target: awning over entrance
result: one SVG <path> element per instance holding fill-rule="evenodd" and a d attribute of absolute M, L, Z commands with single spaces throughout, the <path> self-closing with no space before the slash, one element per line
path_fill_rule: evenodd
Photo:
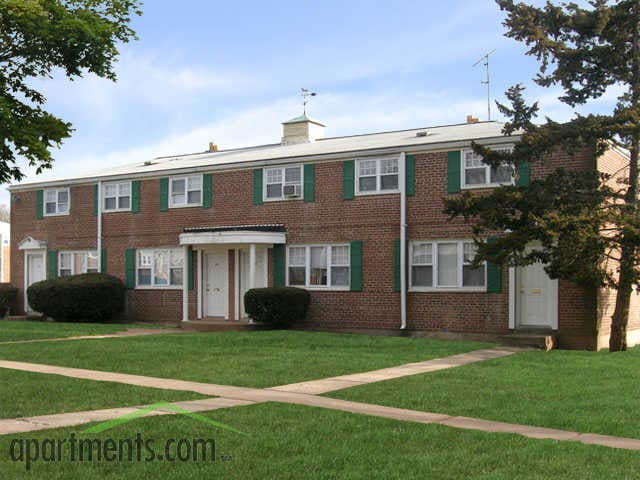
<path fill-rule="evenodd" d="M 266 225 L 259 225 L 223 226 L 217 227 L 188 227 L 184 229 L 184 233 L 180 234 L 180 245 L 209 245 L 232 244 L 286 244 L 286 230 L 284 225 L 264 224 Z"/>

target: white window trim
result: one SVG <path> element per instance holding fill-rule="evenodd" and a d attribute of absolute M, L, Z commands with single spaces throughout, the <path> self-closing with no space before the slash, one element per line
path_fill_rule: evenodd
<path fill-rule="evenodd" d="M 304 170 L 302 164 L 294 164 L 290 165 L 269 167 L 263 167 L 263 201 L 266 202 L 289 201 L 296 201 L 303 200 L 304 196 Z M 285 175 L 285 169 L 297 167 L 300 169 L 300 189 L 301 193 L 299 197 L 284 197 Z M 280 197 L 267 197 L 267 170 L 272 170 L 274 169 L 280 169 L 282 172 L 282 192 Z"/>
<path fill-rule="evenodd" d="M 83 254 L 83 257 L 81 271 L 80 273 L 73 273 L 73 269 L 70 275 L 76 275 L 83 274 L 87 273 L 88 268 L 88 254 L 93 253 L 99 261 L 98 257 L 97 250 L 62 250 L 58 252 L 57 261 L 57 276 L 61 277 L 62 264 L 61 260 L 63 255 L 69 255 Z M 98 274 L 100 271 L 100 266 L 98 263 L 96 271 Z"/>
<path fill-rule="evenodd" d="M 46 217 L 61 216 L 70 215 L 71 205 L 70 187 L 63 187 L 61 188 L 55 188 L 45 189 L 43 192 L 42 214 Z M 46 200 L 47 192 L 56 191 L 56 213 L 47 213 L 46 208 L 47 201 Z M 58 212 L 58 194 L 62 191 L 66 191 L 68 198 L 68 207 L 66 212 Z"/>
<path fill-rule="evenodd" d="M 354 178 L 355 184 L 354 191 L 356 196 L 381 195 L 396 194 L 400 192 L 400 183 L 402 180 L 400 177 L 400 166 L 398 162 L 398 188 L 387 190 L 381 190 L 381 174 L 380 163 L 384 160 L 396 160 L 400 161 L 397 156 L 383 156 L 385 157 L 365 158 L 360 158 L 355 160 L 355 173 Z M 360 177 L 360 170 L 359 165 L 361 161 L 369 161 L 374 159 L 376 162 L 376 191 L 360 191 L 359 181 Z"/>
<path fill-rule="evenodd" d="M 286 285 L 299 288 L 303 288 L 312 291 L 350 291 L 351 285 L 350 286 L 351 275 L 349 276 L 349 283 L 345 286 L 331 286 L 331 280 L 332 256 L 331 248 L 327 249 L 327 285 L 310 285 L 311 265 L 311 259 L 310 250 L 312 247 L 347 247 L 350 255 L 350 243 L 338 243 L 336 244 L 319 244 L 287 245 L 286 254 Z M 289 248 L 305 248 L 305 285 L 289 285 L 289 257 Z M 348 268 L 351 274 L 351 265 L 349 260 Z M 335 265 L 338 266 L 346 266 L 348 265 Z"/>
<path fill-rule="evenodd" d="M 168 204 L 169 208 L 177 208 L 200 207 L 203 205 L 203 174 L 198 174 L 196 175 L 185 175 L 175 176 L 169 177 L 169 181 Z M 197 191 L 195 190 L 188 190 L 188 178 L 199 177 L 200 179 L 200 203 L 173 204 L 173 182 L 176 180 L 185 180 L 185 203 L 188 199 L 188 195 L 189 191 Z"/>
<path fill-rule="evenodd" d="M 139 263 L 139 251 L 143 250 L 152 251 L 154 252 L 164 250 L 173 250 L 180 251 L 181 254 L 185 254 L 182 247 L 146 247 L 142 248 L 136 249 L 135 262 L 135 290 L 181 290 L 183 287 L 183 283 L 176 285 L 141 285 L 138 283 L 139 275 L 138 277 Z M 155 264 L 155 260 L 153 257 L 150 268 L 151 272 L 151 280 L 153 283 Z M 183 277 L 188 274 L 188 271 L 184 271 L 187 265 L 186 257 L 183 261 Z M 169 276 L 170 274 L 171 266 L 169 266 Z"/>
<path fill-rule="evenodd" d="M 473 243 L 472 239 L 440 239 L 436 240 L 415 240 L 410 242 L 409 249 L 409 292 L 487 292 L 487 264 L 485 261 L 484 276 L 484 286 L 480 287 L 476 286 L 462 286 L 463 278 L 464 243 Z M 453 243 L 457 244 L 458 273 L 458 286 L 437 286 L 438 278 L 438 244 L 443 244 L 445 243 Z M 433 286 L 429 287 L 421 286 L 413 286 L 413 249 L 415 244 L 421 244 L 429 242 L 432 246 L 432 265 Z"/>
<path fill-rule="evenodd" d="M 491 176 L 491 166 L 485 163 L 485 173 L 486 183 L 482 184 L 466 184 L 466 178 L 465 173 L 466 167 L 465 156 L 467 152 L 473 152 L 471 148 L 461 150 L 461 164 L 460 173 L 461 177 L 460 181 L 461 189 L 465 190 L 494 188 L 506 185 L 515 185 L 515 171 L 510 182 L 490 182 Z M 488 148 L 499 151 L 507 151 L 511 152 L 513 150 L 513 146 L 493 146 Z M 481 168 L 479 167 L 471 167 L 474 168 Z"/>
<path fill-rule="evenodd" d="M 109 182 L 103 184 L 102 199 L 101 197 L 103 203 L 102 208 L 102 213 L 127 212 L 131 211 L 132 207 L 133 194 L 132 187 L 132 181 L 124 181 L 120 182 Z M 121 197 L 119 194 L 119 184 L 129 184 L 129 208 L 119 208 L 117 207 L 109 210 L 106 206 L 106 200 L 107 198 L 105 192 L 107 185 L 116 185 L 116 205 L 119 205 L 119 198 Z M 113 197 L 107 197 L 110 198 L 115 198 Z"/>

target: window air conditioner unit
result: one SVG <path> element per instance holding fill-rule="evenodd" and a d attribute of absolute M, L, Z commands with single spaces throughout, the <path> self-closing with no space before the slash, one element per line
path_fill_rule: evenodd
<path fill-rule="evenodd" d="M 285 185 L 283 188 L 283 192 L 285 197 L 293 198 L 298 197 L 300 197 L 301 193 L 301 186 L 299 185 Z"/>

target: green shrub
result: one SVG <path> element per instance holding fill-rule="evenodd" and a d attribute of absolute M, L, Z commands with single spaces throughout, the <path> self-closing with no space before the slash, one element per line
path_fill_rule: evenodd
<path fill-rule="evenodd" d="M 29 303 L 33 309 L 47 316 L 59 321 L 81 321 L 98 322 L 110 320 L 120 313 L 124 308 L 125 286 L 120 279 L 106 274 L 90 273 L 47 280 L 32 284 L 27 291 Z"/>
<path fill-rule="evenodd" d="M 17 312 L 18 289 L 10 284 L 6 283 L 0 283 L 0 318 L 4 317 L 8 314 Z"/>
<path fill-rule="evenodd" d="M 310 295 L 308 291 L 303 289 L 290 287 L 275 287 L 271 288 L 262 288 L 252 289 L 247 292 L 244 297 L 245 312 L 255 321 L 275 326 L 281 328 L 285 328 L 305 318 L 310 304 Z"/>

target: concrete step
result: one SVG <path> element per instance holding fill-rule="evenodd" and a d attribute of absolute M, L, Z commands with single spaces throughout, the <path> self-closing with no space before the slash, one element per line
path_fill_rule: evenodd
<path fill-rule="evenodd" d="M 209 332 L 214 331 L 249 331 L 257 329 L 257 325 L 251 324 L 245 321 L 219 320 L 215 320 L 211 321 L 207 320 L 192 320 L 192 321 L 181 322 L 181 328 L 187 331 Z"/>
<path fill-rule="evenodd" d="M 499 343 L 503 345 L 520 347 L 524 347 L 540 349 L 547 351 L 557 348 L 557 338 L 555 335 L 548 333 L 529 333 L 519 332 L 506 335 L 501 335 L 499 338 Z"/>

